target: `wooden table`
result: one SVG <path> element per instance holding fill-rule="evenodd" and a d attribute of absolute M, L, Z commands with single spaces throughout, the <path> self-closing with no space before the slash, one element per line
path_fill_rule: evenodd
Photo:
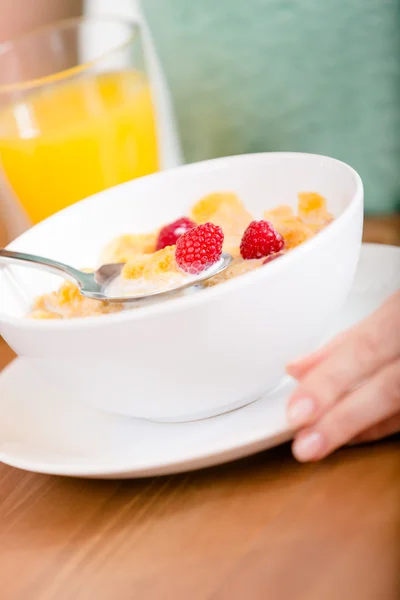
<path fill-rule="evenodd" d="M 400 440 L 398 436 L 377 444 L 343 449 L 319 464 L 299 465 L 291 458 L 289 445 L 285 445 L 238 462 L 200 472 L 155 479 L 118 482 L 87 481 L 30 474 L 0 464 L 0 600 L 341 600 L 399 600 L 400 593 Z M 368 240 L 398 241 L 398 220 L 376 221 L 366 224 Z M 0 369 L 13 357 L 10 349 L 0 340 Z"/>

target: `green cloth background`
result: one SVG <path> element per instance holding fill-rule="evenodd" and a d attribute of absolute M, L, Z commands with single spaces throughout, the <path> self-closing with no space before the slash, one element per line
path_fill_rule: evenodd
<path fill-rule="evenodd" d="M 400 0 L 142 0 L 142 7 L 152 32 L 171 90 L 186 161 L 246 152 L 282 150 L 315 152 L 330 155 L 345 161 L 359 171 L 365 183 L 367 212 L 383 213 L 399 209 L 400 193 Z"/>

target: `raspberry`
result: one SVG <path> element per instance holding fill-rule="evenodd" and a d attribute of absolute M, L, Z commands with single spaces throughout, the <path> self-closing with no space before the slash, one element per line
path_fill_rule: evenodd
<path fill-rule="evenodd" d="M 183 217 L 163 227 L 159 232 L 156 246 L 156 250 L 160 250 L 168 246 L 174 246 L 180 236 L 197 225 L 190 219 L 186 217 Z"/>
<path fill-rule="evenodd" d="M 191 229 L 185 233 L 177 240 L 175 256 L 179 267 L 184 271 L 191 274 L 198 274 L 219 260 L 221 256 L 224 237 L 222 230 L 220 227 L 211 223 L 206 223 Z"/>
<path fill-rule="evenodd" d="M 281 251 L 284 246 L 284 240 L 280 233 L 276 231 L 271 223 L 267 221 L 262 220 L 251 222 L 242 237 L 240 248 L 241 255 L 243 259 L 256 259 L 268 256 Z"/>

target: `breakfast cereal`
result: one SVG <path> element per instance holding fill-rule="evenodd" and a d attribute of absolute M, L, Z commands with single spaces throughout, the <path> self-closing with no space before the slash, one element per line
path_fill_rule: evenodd
<path fill-rule="evenodd" d="M 263 219 L 256 222 L 235 193 L 222 191 L 210 194 L 200 199 L 192 208 L 188 217 L 184 216 L 154 232 L 121 235 L 109 242 L 101 252 L 99 264 L 124 263 L 121 275 L 122 285 L 135 286 L 135 292 L 168 289 L 186 282 L 218 261 L 223 251 L 232 254 L 232 262 L 224 271 L 204 282 L 201 287 L 213 286 L 261 267 L 311 238 L 334 220 L 328 211 L 325 198 L 314 192 L 302 192 L 298 194 L 298 214 L 290 206 L 282 205 L 264 212 Z M 125 305 L 85 298 L 74 284 L 67 281 L 57 291 L 43 295 L 36 300 L 28 317 L 35 319 L 61 319 L 108 314 L 124 310 Z"/>

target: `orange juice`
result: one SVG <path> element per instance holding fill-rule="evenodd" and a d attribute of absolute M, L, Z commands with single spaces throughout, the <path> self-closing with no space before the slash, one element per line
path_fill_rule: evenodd
<path fill-rule="evenodd" d="M 132 70 L 121 72 L 113 72 L 83 77 L 68 83 L 58 84 L 32 94 L 22 102 L 8 107 L 0 113 L 0 162 L 9 184 L 32 221 L 37 222 L 57 211 L 87 196 L 114 185 L 158 170 L 157 146 L 153 107 L 149 87 L 141 74 Z"/>

